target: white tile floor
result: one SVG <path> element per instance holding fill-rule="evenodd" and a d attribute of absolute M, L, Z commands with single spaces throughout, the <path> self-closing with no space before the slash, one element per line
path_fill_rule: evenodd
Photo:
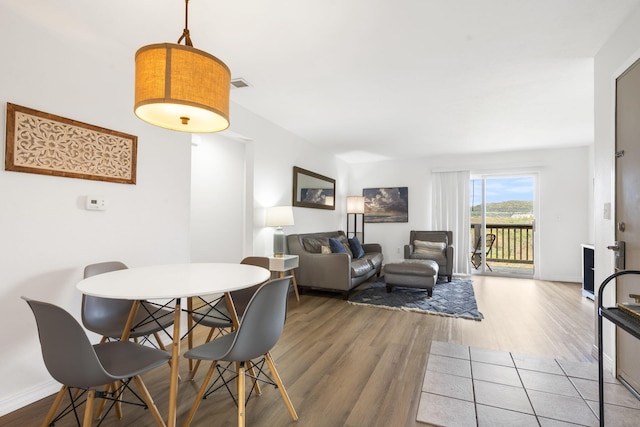
<path fill-rule="evenodd" d="M 545 427 L 598 426 L 598 364 L 579 363 L 540 358 L 441 342 L 432 342 L 424 379 L 417 418 L 419 422 L 434 426 L 477 427 L 523 427 L 532 426 Z M 614 378 L 609 376 L 605 381 L 605 418 L 607 427 L 640 427 L 640 401 Z"/>

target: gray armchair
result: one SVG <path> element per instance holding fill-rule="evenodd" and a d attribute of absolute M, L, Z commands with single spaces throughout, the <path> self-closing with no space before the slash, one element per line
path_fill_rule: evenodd
<path fill-rule="evenodd" d="M 445 276 L 450 283 L 453 271 L 454 256 L 453 235 L 451 231 L 417 231 L 411 230 L 410 235 L 409 244 L 404 246 L 404 259 L 427 259 L 437 261 L 439 268 L 438 276 Z"/>

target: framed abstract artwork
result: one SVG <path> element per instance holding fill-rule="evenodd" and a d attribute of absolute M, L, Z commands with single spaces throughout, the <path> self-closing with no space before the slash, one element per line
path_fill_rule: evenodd
<path fill-rule="evenodd" d="M 371 188 L 363 189 L 363 195 L 365 199 L 364 223 L 379 223 L 408 222 L 408 187 L 388 187 L 386 188 Z"/>
<path fill-rule="evenodd" d="M 136 184 L 137 144 L 138 137 L 13 104 L 7 102 L 5 169 L 11 171 L 130 184 Z"/>

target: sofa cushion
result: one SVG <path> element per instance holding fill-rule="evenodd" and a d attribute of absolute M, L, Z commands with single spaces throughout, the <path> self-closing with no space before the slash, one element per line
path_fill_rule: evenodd
<path fill-rule="evenodd" d="M 365 259 L 370 264 L 373 269 L 378 269 L 381 265 L 383 261 L 383 257 L 382 253 L 374 252 L 373 253 L 369 252 L 364 255 L 361 259 Z"/>
<path fill-rule="evenodd" d="M 347 253 L 346 249 L 342 243 L 336 238 L 330 238 L 329 241 L 329 245 L 332 253 Z"/>
<path fill-rule="evenodd" d="M 331 248 L 328 246 L 323 245 L 322 247 L 321 245 L 321 253 L 324 254 L 331 254 Z"/>
<path fill-rule="evenodd" d="M 302 243 L 305 250 L 312 253 L 322 253 L 321 246 L 325 246 L 329 247 L 329 239 L 325 237 L 308 237 L 302 239 Z"/>
<path fill-rule="evenodd" d="M 365 254 L 364 250 L 357 237 L 355 237 L 348 239 L 348 241 L 352 252 L 353 254 L 353 258 L 357 259 L 361 258 Z"/>
<path fill-rule="evenodd" d="M 368 259 L 361 258 L 359 259 L 352 259 L 351 266 L 351 273 L 352 277 L 357 277 L 365 275 L 371 271 L 372 267 Z"/>
<path fill-rule="evenodd" d="M 413 242 L 414 248 L 412 258 L 419 259 L 428 259 L 433 260 L 439 263 L 446 263 L 445 248 L 446 250 L 446 243 L 442 242 L 432 242 L 416 240 Z"/>

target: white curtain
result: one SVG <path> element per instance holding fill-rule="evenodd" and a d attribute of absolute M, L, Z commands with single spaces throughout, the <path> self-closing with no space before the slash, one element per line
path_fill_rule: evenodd
<path fill-rule="evenodd" d="M 470 202 L 469 197 L 470 171 L 457 171 L 455 172 L 436 172 L 432 174 L 432 208 L 433 212 L 432 221 L 433 230 L 449 230 L 453 232 L 454 246 L 454 274 L 470 274 Z"/>

